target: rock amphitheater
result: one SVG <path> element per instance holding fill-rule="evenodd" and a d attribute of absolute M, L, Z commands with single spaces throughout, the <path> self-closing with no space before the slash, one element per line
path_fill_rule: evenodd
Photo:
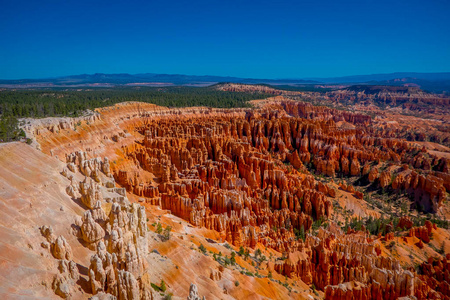
<path fill-rule="evenodd" d="M 354 180 L 365 180 L 371 187 L 409 196 L 411 207 L 445 218 L 450 215 L 448 205 L 450 158 L 419 143 L 412 143 L 400 138 L 403 128 L 393 132 L 366 114 L 334 109 L 276 96 L 264 101 L 254 101 L 253 108 L 241 109 L 183 108 L 173 109 L 137 102 L 128 102 L 97 110 L 87 117 L 28 120 L 24 126 L 27 136 L 33 137 L 33 144 L 11 143 L 0 145 L 1 253 L 0 274 L 2 281 L 0 299 L 13 299 L 261 299 L 450 299 L 450 231 L 428 220 L 419 227 L 408 216 L 402 215 L 397 225 L 389 224 L 383 234 L 373 235 L 363 226 L 357 229 L 343 226 L 352 218 L 383 218 L 383 211 L 369 203 L 371 190 L 362 190 Z"/>

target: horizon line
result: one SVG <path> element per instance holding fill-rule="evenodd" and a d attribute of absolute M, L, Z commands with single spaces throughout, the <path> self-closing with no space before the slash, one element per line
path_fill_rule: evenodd
<path fill-rule="evenodd" d="M 267 80 L 305 80 L 328 79 L 333 79 L 350 77 L 361 76 L 389 75 L 402 74 L 402 73 L 417 74 L 450 74 L 450 70 L 448 71 L 427 72 L 411 71 L 401 71 L 378 73 L 362 73 L 349 75 L 335 76 L 302 77 L 280 78 L 282 77 L 275 78 L 247 77 L 243 77 L 232 75 L 215 75 L 207 74 L 201 75 L 178 73 L 156 73 L 152 72 L 136 73 L 129 73 L 125 72 L 111 73 L 96 72 L 92 73 L 83 73 L 64 75 L 60 75 L 48 77 L 28 77 L 9 79 L 0 78 L 1 81 L 29 80 L 34 80 L 57 79 L 67 77 L 87 75 L 87 76 L 100 75 L 128 75 L 135 76 L 148 74 L 177 76 L 214 77 L 235 78 L 244 79 Z"/>

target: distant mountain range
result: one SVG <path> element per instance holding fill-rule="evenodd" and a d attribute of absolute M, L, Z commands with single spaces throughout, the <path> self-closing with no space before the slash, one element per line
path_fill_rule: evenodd
<path fill-rule="evenodd" d="M 404 72 L 397 72 L 397 73 L 362 75 L 327 78 L 310 78 L 308 79 L 329 84 L 358 84 L 377 85 L 400 86 L 415 86 L 427 91 L 438 93 L 450 93 L 450 72 L 430 73 Z"/>
<path fill-rule="evenodd" d="M 209 85 L 221 82 L 229 82 L 251 84 L 256 84 L 260 83 L 277 85 L 296 84 L 313 84 L 318 82 L 310 80 L 284 79 L 259 79 L 217 76 L 211 76 L 207 75 L 203 76 L 175 74 L 156 74 L 152 73 L 136 74 L 109 74 L 98 73 L 94 74 L 88 74 L 76 75 L 52 78 L 38 79 L 2 80 L 0 80 L 0 85 L 26 85 L 59 86 L 97 85 L 101 86 L 108 85 L 152 85 L 156 86 L 173 85 Z"/>
<path fill-rule="evenodd" d="M 359 75 L 338 77 L 324 78 L 307 78 L 307 79 L 321 82 L 326 83 L 358 83 L 375 81 L 376 82 L 386 81 L 405 78 L 411 78 L 432 81 L 450 80 L 450 72 L 428 73 L 406 72 L 397 72 L 395 73 L 378 74 L 364 75 Z"/>
<path fill-rule="evenodd" d="M 153 73 L 133 74 L 121 73 L 123 74 L 105 74 L 101 73 L 76 75 L 52 78 L 34 79 L 0 80 L 0 88 L 34 88 L 57 87 L 101 87 L 124 86 L 169 86 L 173 85 L 196 86 L 206 86 L 222 82 L 229 82 L 249 84 L 289 85 L 294 86 L 317 85 L 348 85 L 357 84 L 380 85 L 405 86 L 416 86 L 428 91 L 440 93 L 445 92 L 450 93 L 450 72 L 433 73 L 398 72 L 398 73 L 364 75 L 325 78 L 283 79 L 263 79 L 245 78 L 221 76 L 205 76 L 174 74 L 157 74 Z"/>

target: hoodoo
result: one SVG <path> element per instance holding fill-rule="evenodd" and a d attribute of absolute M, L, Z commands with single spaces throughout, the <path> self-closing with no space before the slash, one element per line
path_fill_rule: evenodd
<path fill-rule="evenodd" d="M 11 278 L 20 278 L 21 274 L 34 275 L 27 280 L 23 291 L 42 297 L 109 299 L 167 299 L 173 296 L 185 299 L 242 299 L 246 298 L 301 299 L 309 297 L 331 299 L 448 299 L 450 294 L 447 263 L 450 246 L 448 226 L 449 158 L 445 153 L 401 138 L 402 127 L 394 135 L 385 129 L 380 121 L 360 111 L 345 111 L 295 100 L 299 93 L 287 92 L 281 96 L 253 101 L 251 108 L 220 109 L 199 107 L 171 109 L 144 103 L 130 102 L 97 109 L 93 115 L 72 120 L 48 119 L 34 120 L 23 127 L 32 144 L 16 143 L 0 146 L 3 169 L 1 187 L 12 206 L 5 215 L 3 233 L 13 242 L 11 231 L 16 233 L 21 256 L 27 257 L 29 263 L 11 274 Z M 11 262 L 16 260 L 15 247 L 4 256 Z M 239 85 L 227 84 L 219 87 L 230 91 L 240 89 Z M 22 215 L 23 210 L 34 215 L 29 220 Z M 11 220 L 23 218 L 19 227 Z"/>

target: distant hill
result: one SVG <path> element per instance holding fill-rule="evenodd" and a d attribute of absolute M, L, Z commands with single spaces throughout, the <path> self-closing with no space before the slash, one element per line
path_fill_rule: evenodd
<path fill-rule="evenodd" d="M 322 78 L 288 79 L 262 79 L 207 75 L 203 76 L 176 74 L 159 74 L 153 73 L 131 74 L 124 73 L 118 74 L 105 74 L 101 73 L 76 75 L 52 78 L 36 79 L 0 80 L 0 88 L 41 88 L 52 87 L 56 88 L 61 87 L 100 87 L 123 86 L 171 86 L 175 85 L 190 86 L 207 86 L 222 82 L 227 82 L 249 84 L 267 84 L 275 86 L 296 87 L 302 86 L 307 89 L 312 86 L 321 84 L 332 85 L 336 85 L 343 84 L 348 85 L 355 84 L 418 87 L 424 90 L 436 93 L 450 93 L 450 72 L 432 73 L 398 72 L 396 73 L 364 75 L 346 76 L 342 77 Z"/>
<path fill-rule="evenodd" d="M 359 75 L 338 77 L 322 78 L 306 78 L 306 79 L 320 82 L 325 83 L 362 83 L 378 81 L 389 81 L 391 80 L 408 78 L 413 79 L 418 79 L 432 81 L 443 81 L 450 80 L 450 72 L 423 73 L 413 72 L 396 72 L 394 73 L 379 74 L 363 75 Z"/>
<path fill-rule="evenodd" d="M 4 80 L 0 80 L 0 87 L 17 86 L 53 87 L 82 86 L 105 86 L 128 85 L 166 86 L 169 85 L 197 85 L 202 86 L 215 84 L 221 82 L 229 82 L 251 84 L 271 84 L 275 85 L 304 84 L 313 84 L 318 82 L 310 80 L 272 79 L 260 79 L 218 76 L 204 76 L 173 74 L 156 74 L 152 73 L 134 74 L 109 74 L 98 73 L 94 74 L 85 74 L 61 77 L 54 78 L 36 79 Z"/>
<path fill-rule="evenodd" d="M 430 80 L 432 79 L 427 80 L 418 78 L 412 78 L 409 77 L 405 78 L 401 78 L 389 80 L 379 81 L 372 81 L 367 84 L 381 85 L 396 86 L 415 87 L 419 87 L 423 90 L 436 93 L 440 93 L 445 92 L 450 93 L 450 79 L 444 80 L 445 79 Z"/>
<path fill-rule="evenodd" d="M 327 78 L 309 78 L 310 80 L 314 80 L 325 83 L 332 84 L 355 84 L 378 85 L 397 86 L 414 87 L 418 87 L 423 90 L 438 93 L 444 93 L 442 92 L 450 93 L 450 72 L 430 73 L 404 72 L 397 72 L 397 73 L 362 75 Z"/>
<path fill-rule="evenodd" d="M 349 87 L 348 86 L 347 90 L 357 92 L 363 92 L 366 94 L 377 94 L 382 92 L 407 93 L 415 93 L 421 90 L 417 87 L 400 86 L 378 85 L 354 85 Z"/>

